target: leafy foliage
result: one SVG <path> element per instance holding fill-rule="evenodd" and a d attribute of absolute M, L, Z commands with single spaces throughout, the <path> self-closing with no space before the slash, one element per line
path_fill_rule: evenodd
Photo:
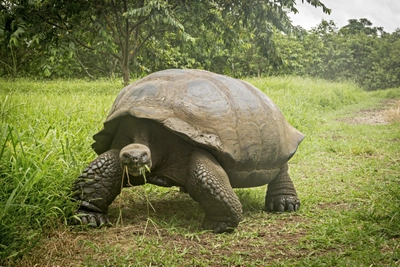
<path fill-rule="evenodd" d="M 269 41 L 272 26 L 284 32 L 290 32 L 292 28 L 287 12 L 297 12 L 294 0 L 220 1 L 164 1 L 154 0 L 132 1 L 127 0 L 61 1 L 54 0 L 44 1 L 35 0 L 29 1 L 10 0 L 2 2 L 0 6 L 2 23 L 2 42 L 4 46 L 2 53 L 6 59 L 2 64 L 8 67 L 8 74 L 15 76 L 23 72 L 29 73 L 33 69 L 36 75 L 40 74 L 39 68 L 44 75 L 57 77 L 86 75 L 92 77 L 108 75 L 113 76 L 115 72 L 122 73 L 124 83 L 128 83 L 132 72 L 137 75 L 155 70 L 165 64 L 154 63 L 149 66 L 148 62 L 154 62 L 163 49 L 169 50 L 163 56 L 169 56 L 164 60 L 180 67 L 198 58 L 191 49 L 195 40 L 200 49 L 200 57 L 209 62 L 197 64 L 204 68 L 211 65 L 213 58 L 209 58 L 208 47 L 200 47 L 199 44 L 211 41 L 221 57 L 225 57 L 235 50 L 235 46 L 248 36 L 240 37 L 248 32 L 254 35 L 255 44 L 264 55 L 270 54 L 272 42 Z M 33 41 L 37 42 L 35 53 L 30 53 L 32 65 L 25 67 L 23 71 L 18 66 L 24 53 L 30 52 Z M 306 1 L 316 7 L 322 7 L 325 13 L 330 11 L 319 1 Z M 9 52 L 17 47 L 22 51 L 10 57 Z M 186 61 L 186 56 L 193 57 Z M 150 50 L 153 46 L 155 51 Z"/>
<path fill-rule="evenodd" d="M 382 28 L 372 27 L 372 23 L 366 19 L 349 20 L 349 24 L 339 29 L 338 29 L 333 21 L 323 21 L 316 27 L 308 32 L 304 31 L 297 35 L 284 35 L 277 33 L 274 37 L 280 55 L 284 61 L 284 65 L 280 68 L 272 72 L 276 74 L 308 75 L 330 80 L 349 80 L 357 83 L 367 90 L 372 90 L 390 88 L 396 87 L 400 85 L 400 79 L 399 72 L 400 68 L 398 56 L 400 49 L 399 43 L 400 35 L 400 29 L 391 34 L 384 32 Z"/>
<path fill-rule="evenodd" d="M 199 68 L 238 77 L 273 75 L 303 75 L 338 81 L 343 80 L 354 81 L 367 90 L 373 90 L 395 87 L 400 84 L 399 66 L 400 42 L 400 30 L 387 34 L 382 27 L 374 27 L 368 19 L 350 19 L 348 24 L 339 29 L 333 21 L 323 21 L 309 32 L 292 26 L 287 12 L 297 12 L 295 0 L 275 1 L 270 0 L 244 1 L 233 0 L 227 1 L 168 1 L 150 0 L 138 1 L 120 0 L 106 1 L 102 0 L 86 1 L 21 1 L 14 0 L 0 2 L 0 74 L 13 77 L 26 76 L 56 78 L 77 78 L 122 77 L 125 84 L 133 77 L 140 77 L 155 71 L 168 68 Z M 322 8 L 324 12 L 331 12 L 319 1 L 306 1 L 312 5 Z"/>

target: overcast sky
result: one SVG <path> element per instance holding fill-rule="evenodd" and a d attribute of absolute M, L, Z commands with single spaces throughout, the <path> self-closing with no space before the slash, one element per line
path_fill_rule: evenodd
<path fill-rule="evenodd" d="M 299 25 L 308 30 L 318 25 L 322 19 L 328 20 L 333 20 L 339 28 L 347 25 L 348 19 L 355 19 L 366 18 L 372 22 L 375 27 L 383 27 L 386 32 L 393 32 L 396 28 L 400 28 L 400 0 L 321 0 L 328 8 L 332 9 L 331 15 L 324 14 L 321 8 L 316 9 L 305 1 L 301 4 L 301 0 L 296 0 L 299 13 L 295 15 L 290 15 L 294 25 Z"/>

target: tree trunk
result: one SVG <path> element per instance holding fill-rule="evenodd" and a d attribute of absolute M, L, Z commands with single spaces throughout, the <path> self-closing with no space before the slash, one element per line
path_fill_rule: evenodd
<path fill-rule="evenodd" d="M 125 86 L 129 84 L 130 82 L 130 71 L 129 66 L 130 56 L 129 54 L 130 50 L 129 41 L 130 37 L 129 26 L 129 20 L 127 17 L 125 20 L 125 29 L 123 29 L 124 33 L 124 42 L 122 45 L 122 63 L 123 81 Z M 125 0 L 124 3 L 124 12 L 127 12 L 128 8 L 127 1 Z"/>
<path fill-rule="evenodd" d="M 115 69 L 118 63 L 118 59 L 114 59 L 116 60 L 113 60 L 109 70 L 109 77 L 113 79 L 115 78 Z"/>
<path fill-rule="evenodd" d="M 125 53 L 123 53 L 122 67 L 123 77 L 123 82 L 125 86 L 129 84 L 130 82 L 130 77 L 129 62 L 129 58 L 127 54 Z"/>

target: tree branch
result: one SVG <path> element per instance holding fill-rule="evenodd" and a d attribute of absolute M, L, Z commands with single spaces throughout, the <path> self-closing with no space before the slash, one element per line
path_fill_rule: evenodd
<path fill-rule="evenodd" d="M 90 74 L 87 69 L 83 64 L 79 58 L 77 53 L 75 51 L 75 58 L 76 58 L 78 62 L 84 70 L 90 79 L 94 80 L 96 78 Z"/>
<path fill-rule="evenodd" d="M 93 51 L 97 50 L 95 48 L 88 46 L 78 39 L 74 38 L 71 39 L 75 42 L 76 42 L 83 47 L 89 50 Z M 121 57 L 114 53 L 110 53 L 101 51 L 98 51 L 100 54 L 109 56 L 110 55 L 119 60 L 121 60 Z"/>
<path fill-rule="evenodd" d="M 146 21 L 147 20 L 149 19 L 149 16 L 145 16 L 141 18 L 132 25 L 129 30 L 129 33 L 132 33 L 135 29 L 136 28 Z"/>
<path fill-rule="evenodd" d="M 114 0 L 111 1 L 112 5 L 112 9 L 116 19 L 116 22 L 114 23 L 110 23 L 110 25 L 117 25 L 117 27 L 116 27 L 118 31 L 121 35 L 123 38 L 127 38 L 126 34 L 123 29 L 123 26 L 121 22 L 120 15 L 118 11 L 117 7 Z M 125 0 L 124 3 L 126 6 Z M 123 41 L 121 40 L 120 40 L 121 42 Z"/>
<path fill-rule="evenodd" d="M 139 44 L 140 45 L 135 45 L 135 46 L 132 53 L 129 54 L 129 60 L 131 60 L 138 52 L 142 46 L 146 43 L 148 39 L 157 33 L 167 32 L 167 29 L 162 29 L 164 30 L 154 31 L 150 32 Z"/>

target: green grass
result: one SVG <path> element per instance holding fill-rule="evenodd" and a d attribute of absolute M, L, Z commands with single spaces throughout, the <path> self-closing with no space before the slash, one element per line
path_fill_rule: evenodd
<path fill-rule="evenodd" d="M 125 190 L 110 208 L 110 217 L 114 223 L 122 213 L 122 220 L 112 228 L 90 229 L 66 226 L 67 221 L 75 207 L 69 200 L 71 184 L 95 154 L 91 149 L 91 136 L 99 130 L 117 94 L 122 87 L 120 83 L 107 81 L 89 82 L 76 80 L 68 81 L 37 82 L 29 80 L 0 81 L 0 265 L 25 266 L 238 266 L 398 266 L 400 262 L 400 123 L 395 121 L 389 124 L 363 124 L 351 123 L 354 117 L 365 116 L 360 110 L 379 112 L 384 99 L 400 99 L 400 88 L 366 93 L 352 83 L 332 83 L 320 80 L 295 77 L 277 77 L 247 80 L 261 89 L 279 106 L 291 124 L 307 135 L 298 152 L 290 162 L 290 172 L 302 203 L 301 210 L 294 214 L 273 214 L 262 212 L 265 187 L 235 190 L 243 203 L 244 219 L 233 234 L 214 235 L 200 230 L 202 212 L 196 203 L 175 188 L 167 189 L 149 185 Z M 147 209 L 147 199 L 156 210 Z"/>
<path fill-rule="evenodd" d="M 0 255 L 4 257 L 15 257 L 29 249 L 43 235 L 43 230 L 58 224 L 60 219 L 65 221 L 71 207 L 68 197 L 71 179 L 78 174 L 84 161 L 93 156 L 89 148 L 90 142 L 90 134 L 96 131 L 95 125 L 99 128 L 108 108 L 99 104 L 107 100 L 112 101 L 112 96 L 107 96 L 113 88 L 118 88 L 117 84 L 107 83 L 88 83 L 81 81 L 75 81 L 35 82 L 22 80 L 14 82 L 0 81 L 0 88 L 0 200 Z"/>

